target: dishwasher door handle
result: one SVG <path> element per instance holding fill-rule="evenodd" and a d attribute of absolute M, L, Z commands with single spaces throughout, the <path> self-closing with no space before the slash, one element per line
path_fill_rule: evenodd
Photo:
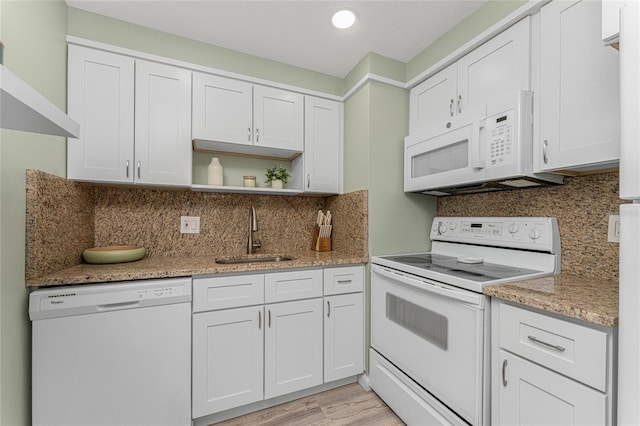
<path fill-rule="evenodd" d="M 122 302 L 106 304 L 98 305 L 96 307 L 99 312 L 118 310 L 125 309 L 129 309 L 139 307 L 140 305 L 139 301 L 128 301 L 126 302 Z"/>

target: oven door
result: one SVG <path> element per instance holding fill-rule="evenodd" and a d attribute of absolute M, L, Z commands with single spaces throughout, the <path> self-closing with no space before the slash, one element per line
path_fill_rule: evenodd
<path fill-rule="evenodd" d="M 404 192 L 416 192 L 480 182 L 484 181 L 486 176 L 483 154 L 481 147 L 481 133 L 484 128 L 483 114 L 469 114 L 475 120 L 466 120 L 453 129 L 443 131 L 434 127 L 406 137 L 404 143 Z"/>
<path fill-rule="evenodd" d="M 473 425 L 483 424 L 483 368 L 486 352 L 484 338 L 485 317 L 484 312 L 486 296 L 468 291 L 438 284 L 412 275 L 406 275 L 378 265 L 371 265 L 371 346 L 406 374 L 461 417 Z"/>

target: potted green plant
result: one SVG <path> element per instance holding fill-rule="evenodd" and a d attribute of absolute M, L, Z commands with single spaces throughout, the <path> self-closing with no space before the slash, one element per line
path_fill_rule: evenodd
<path fill-rule="evenodd" d="M 282 189 L 284 184 L 286 184 L 291 175 L 284 166 L 279 165 L 274 167 L 266 169 L 266 178 L 265 183 L 271 183 L 272 188 L 277 189 Z"/>

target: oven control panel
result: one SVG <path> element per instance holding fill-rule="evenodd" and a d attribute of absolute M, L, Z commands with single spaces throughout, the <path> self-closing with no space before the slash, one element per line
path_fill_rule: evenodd
<path fill-rule="evenodd" d="M 559 246 L 559 232 L 556 218 L 540 217 L 436 217 L 433 222 L 430 236 L 432 241 L 444 241 L 503 247 L 529 249 L 533 250 L 555 252 L 555 248 Z"/>

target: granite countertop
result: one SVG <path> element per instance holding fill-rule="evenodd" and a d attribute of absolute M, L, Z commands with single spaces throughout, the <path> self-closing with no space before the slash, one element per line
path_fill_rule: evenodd
<path fill-rule="evenodd" d="M 293 261 L 234 264 L 217 264 L 214 259 L 227 256 L 217 256 L 213 255 L 181 257 L 160 257 L 144 258 L 138 261 L 125 263 L 97 265 L 83 263 L 54 273 L 27 281 L 27 287 L 41 287 L 61 285 L 73 285 L 145 279 L 206 275 L 224 273 L 235 273 L 296 268 L 331 266 L 368 263 L 368 257 L 336 252 L 316 252 L 310 250 L 306 252 L 294 252 L 278 253 L 293 258 Z"/>
<path fill-rule="evenodd" d="M 615 327 L 618 323 L 618 290 L 619 284 L 617 280 L 601 279 L 561 273 L 557 275 L 521 281 L 486 286 L 483 290 L 484 294 L 505 300 L 597 324 L 609 327 Z"/>

